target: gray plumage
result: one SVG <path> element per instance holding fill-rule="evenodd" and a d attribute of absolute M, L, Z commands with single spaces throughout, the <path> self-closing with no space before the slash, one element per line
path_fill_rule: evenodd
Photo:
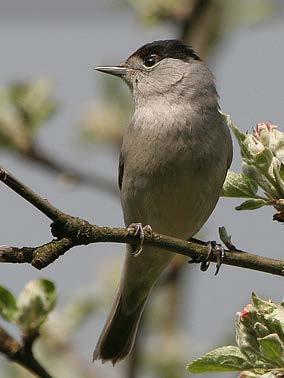
<path fill-rule="evenodd" d="M 140 222 L 144 225 L 149 224 L 155 232 L 186 239 L 197 233 L 211 214 L 218 200 L 226 174 L 232 158 L 232 144 L 229 131 L 219 110 L 217 93 L 211 72 L 191 48 L 175 40 L 153 42 L 144 46 L 131 55 L 123 65 L 116 67 L 99 67 L 98 70 L 122 77 L 128 84 L 133 94 L 135 109 L 132 120 L 124 135 L 119 166 L 119 180 L 121 191 L 121 199 L 125 225 Z M 143 309 L 152 288 L 163 271 L 175 256 L 172 252 L 161 251 L 145 245 L 142 253 L 135 258 L 131 253 L 132 247 L 128 245 L 122 275 L 112 309 L 94 352 L 94 359 L 109 360 L 114 364 L 128 355 L 132 348 Z"/>

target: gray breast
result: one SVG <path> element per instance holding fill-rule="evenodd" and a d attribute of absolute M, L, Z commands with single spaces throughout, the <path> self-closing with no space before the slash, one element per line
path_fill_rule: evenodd
<path fill-rule="evenodd" d="M 191 235 L 198 231 L 211 213 L 217 202 L 227 170 L 229 154 L 230 137 L 219 116 L 210 117 L 211 123 L 204 117 L 191 117 L 191 121 L 175 114 L 162 112 L 162 118 L 155 110 L 155 115 L 152 114 L 148 112 L 136 113 L 125 137 L 123 146 L 124 164 L 124 173 L 122 189 L 122 202 L 126 224 L 133 222 L 149 223 L 156 231 L 170 234 L 181 237 Z"/>

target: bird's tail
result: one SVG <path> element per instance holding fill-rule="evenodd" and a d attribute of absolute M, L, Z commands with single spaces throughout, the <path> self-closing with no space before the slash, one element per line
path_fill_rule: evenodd
<path fill-rule="evenodd" d="M 130 313 L 126 312 L 123 308 L 123 302 L 121 292 L 118 291 L 112 308 L 97 344 L 93 356 L 93 360 L 101 359 L 104 362 L 111 361 L 113 365 L 117 362 L 123 359 L 131 352 L 135 339 L 138 327 L 147 297 L 146 299 Z"/>

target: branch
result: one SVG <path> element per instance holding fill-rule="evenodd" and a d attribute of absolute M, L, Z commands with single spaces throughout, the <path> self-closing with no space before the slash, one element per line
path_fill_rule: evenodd
<path fill-rule="evenodd" d="M 194 30 L 194 29 L 200 22 L 200 20 L 204 15 L 211 4 L 213 0 L 197 0 L 194 5 L 190 4 L 191 8 L 187 15 L 183 20 L 179 21 L 178 25 L 180 29 L 178 37 L 182 40 L 184 41 L 189 40 L 191 39 L 191 35 Z"/>
<path fill-rule="evenodd" d="M 87 221 L 64 213 L 34 192 L 22 183 L 3 168 L 0 168 L 0 180 L 9 187 L 34 206 L 53 221 L 51 228 L 52 234 L 57 238 L 48 243 L 37 247 L 25 247 L 21 248 L 4 246 L 0 247 L 0 262 L 29 263 L 38 269 L 44 268 L 67 251 L 75 246 L 103 242 L 122 243 L 139 244 L 140 238 L 134 235 L 125 228 L 119 228 L 101 227 L 96 225 L 92 225 Z M 223 263 L 229 265 L 270 273 L 275 275 L 284 276 L 284 261 L 259 256 L 240 250 L 234 251 L 227 251 Z M 162 254 L 165 250 L 173 252 L 189 257 L 194 260 L 198 258 L 206 258 L 208 251 L 207 247 L 191 241 L 187 241 L 164 235 L 154 233 L 145 235 L 144 243 L 161 249 Z M 211 261 L 217 262 L 217 257 L 214 253 L 210 258 Z"/>
<path fill-rule="evenodd" d="M 19 364 L 27 369 L 32 373 L 39 377 L 44 378 L 52 378 L 51 376 L 39 362 L 35 358 L 31 348 L 31 344 L 27 349 L 24 344 L 22 345 L 10 335 L 0 326 L 0 353 L 4 354 L 7 358 L 14 362 Z"/>

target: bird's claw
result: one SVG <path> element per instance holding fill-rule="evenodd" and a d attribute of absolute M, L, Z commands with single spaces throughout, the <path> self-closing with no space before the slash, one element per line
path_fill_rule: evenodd
<path fill-rule="evenodd" d="M 211 241 L 209 242 L 208 243 L 208 253 L 205 259 L 201 264 L 201 269 L 202 271 L 206 271 L 208 268 L 210 264 L 210 257 L 215 254 L 216 256 L 216 268 L 215 275 L 217 275 L 219 271 L 223 261 L 225 257 L 225 251 L 222 245 L 217 243 L 216 241 Z"/>
<path fill-rule="evenodd" d="M 143 251 L 143 247 L 145 236 L 145 234 L 151 235 L 153 231 L 150 225 L 146 225 L 143 227 L 142 223 L 133 223 L 129 225 L 127 229 L 130 234 L 135 236 L 139 236 L 140 240 L 140 242 L 137 248 L 130 253 L 135 257 L 137 257 Z"/>
<path fill-rule="evenodd" d="M 189 263 L 201 263 L 200 267 L 201 271 L 207 271 L 210 265 L 210 257 L 215 254 L 216 256 L 216 268 L 215 275 L 217 275 L 219 271 L 223 261 L 225 257 L 225 251 L 221 244 L 216 243 L 216 241 L 211 241 L 207 243 L 208 252 L 206 257 L 200 256 L 197 257 L 192 259 Z"/>

